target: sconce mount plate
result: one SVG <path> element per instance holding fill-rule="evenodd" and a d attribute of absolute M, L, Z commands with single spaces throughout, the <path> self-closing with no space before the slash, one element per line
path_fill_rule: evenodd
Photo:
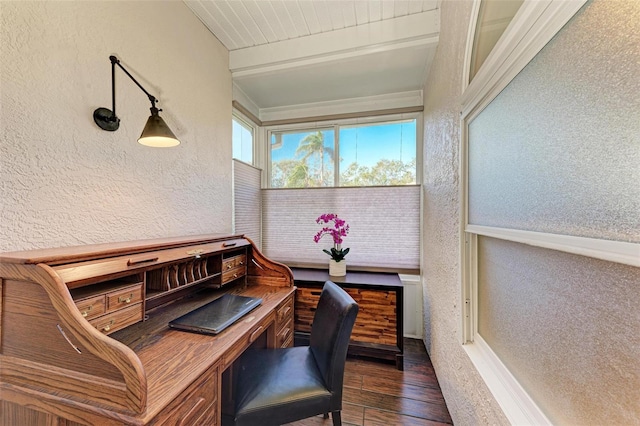
<path fill-rule="evenodd" d="M 98 126 L 104 130 L 109 131 L 114 131 L 118 129 L 120 120 L 118 117 L 114 116 L 113 112 L 107 108 L 99 108 L 94 111 L 93 116 L 95 122 Z"/>

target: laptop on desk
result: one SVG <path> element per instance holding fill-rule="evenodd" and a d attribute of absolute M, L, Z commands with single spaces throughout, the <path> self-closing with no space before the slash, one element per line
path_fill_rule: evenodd
<path fill-rule="evenodd" d="M 251 311 L 262 303 L 262 299 L 253 297 L 226 294 L 221 297 L 169 322 L 170 328 L 199 333 L 216 335 Z"/>

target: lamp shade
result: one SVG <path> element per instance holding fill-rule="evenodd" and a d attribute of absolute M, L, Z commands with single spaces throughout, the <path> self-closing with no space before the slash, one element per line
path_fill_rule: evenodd
<path fill-rule="evenodd" d="M 163 119 L 157 114 L 152 112 L 152 114 L 149 118 L 138 141 L 142 145 L 153 147 L 171 147 L 179 145 L 180 142 L 169 128 Z"/>

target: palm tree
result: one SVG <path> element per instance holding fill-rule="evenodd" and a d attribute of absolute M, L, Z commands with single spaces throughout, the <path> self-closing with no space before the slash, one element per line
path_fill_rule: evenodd
<path fill-rule="evenodd" d="M 320 131 L 308 135 L 300 141 L 299 145 L 295 152 L 295 156 L 302 155 L 301 160 L 305 162 L 310 158 L 318 157 L 320 161 L 320 186 L 324 185 L 324 155 L 328 154 L 333 162 L 334 149 L 324 146 L 324 134 Z"/>

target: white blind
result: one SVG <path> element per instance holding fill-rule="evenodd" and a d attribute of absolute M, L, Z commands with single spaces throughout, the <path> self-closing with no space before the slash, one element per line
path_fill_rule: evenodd
<path fill-rule="evenodd" d="M 266 256 L 285 263 L 308 263 L 322 265 L 328 264 L 329 256 L 321 251 L 333 247 L 331 236 L 324 236 L 317 245 L 312 238 L 324 226 L 315 222 L 316 218 L 324 213 L 335 213 L 350 225 L 350 232 L 342 244 L 343 248 L 351 248 L 346 260 L 349 266 L 404 269 L 419 269 L 420 213 L 420 186 L 406 186 L 329 188 L 283 189 L 263 189 L 263 251 Z"/>
<path fill-rule="evenodd" d="M 261 184 L 261 170 L 241 161 L 233 160 L 234 225 L 234 232 L 243 234 L 250 238 L 260 249 L 261 246 L 261 223 L 262 207 Z"/>

